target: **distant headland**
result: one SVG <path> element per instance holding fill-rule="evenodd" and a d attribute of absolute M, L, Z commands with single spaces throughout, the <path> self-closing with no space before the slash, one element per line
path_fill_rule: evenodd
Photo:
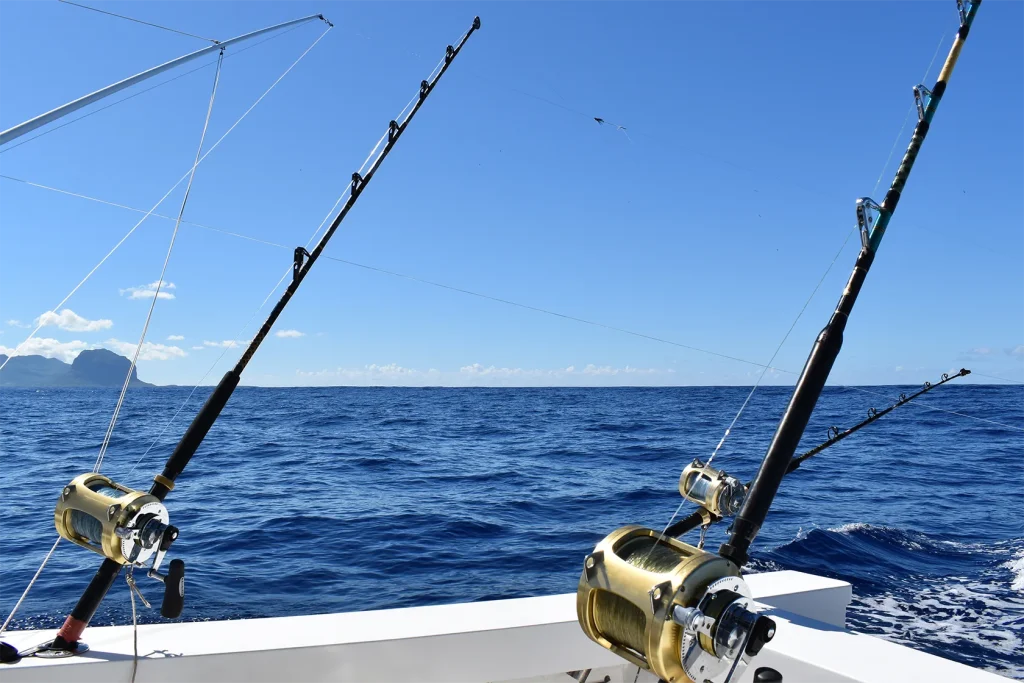
<path fill-rule="evenodd" d="M 118 388 L 122 386 L 127 372 L 131 364 L 129 359 L 106 349 L 83 350 L 71 364 L 55 359 L 36 355 L 16 356 L 11 359 L 0 373 L 0 386 L 33 388 L 96 387 Z M 139 380 L 133 367 L 129 387 L 155 386 Z M 0 364 L 7 360 L 7 356 L 0 353 Z"/>

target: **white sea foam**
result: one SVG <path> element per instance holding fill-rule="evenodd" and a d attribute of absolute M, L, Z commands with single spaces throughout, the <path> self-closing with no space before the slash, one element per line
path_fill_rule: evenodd
<path fill-rule="evenodd" d="M 1014 558 L 999 566 L 1003 568 L 1009 569 L 1013 575 L 1013 579 L 1011 583 L 1011 588 L 1024 594 L 1024 549 L 1020 549 L 1015 555 Z"/>
<path fill-rule="evenodd" d="M 919 584 L 911 589 L 864 597 L 854 596 L 848 614 L 851 630 L 878 634 L 886 639 L 918 648 L 926 642 L 932 645 L 949 645 L 951 650 L 962 651 L 966 642 L 975 645 L 983 652 L 994 652 L 1007 656 L 1007 662 L 991 669 L 1003 675 L 1024 678 L 1024 666 L 1016 663 L 1016 656 L 1024 650 L 1024 635 L 1019 627 L 1024 617 L 1024 595 L 1006 597 L 994 594 L 995 586 L 961 577 L 944 577 L 940 579 L 919 579 Z M 1018 579 L 1024 572 L 1024 551 L 1018 558 Z"/>

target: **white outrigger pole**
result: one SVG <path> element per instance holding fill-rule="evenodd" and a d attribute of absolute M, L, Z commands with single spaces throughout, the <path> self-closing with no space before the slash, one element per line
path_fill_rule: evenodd
<path fill-rule="evenodd" d="M 200 57 L 261 35 L 318 19 L 332 26 L 334 25 L 321 14 L 316 14 L 271 26 L 224 41 L 215 41 L 213 45 L 190 53 L 144 71 L 72 101 L 6 130 L 0 133 L 0 145 L 6 144 L 27 133 L 61 118 L 66 115 L 115 93 Z"/>

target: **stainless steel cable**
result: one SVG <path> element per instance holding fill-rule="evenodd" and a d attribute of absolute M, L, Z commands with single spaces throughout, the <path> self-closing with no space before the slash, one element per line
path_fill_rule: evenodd
<path fill-rule="evenodd" d="M 164 281 L 169 262 L 194 180 L 198 163 L 209 126 L 219 84 L 224 54 L 222 49 L 219 57 L 208 107 L 194 161 L 180 206 L 159 277 L 154 288 L 154 292 L 141 334 L 130 363 L 120 394 L 105 435 L 93 469 L 94 472 L 99 472 L 117 421 L 128 388 L 146 337 L 148 330 Z"/>
<path fill-rule="evenodd" d="M 198 162 L 182 176 L 146 214 L 93 268 L 52 310 L 56 313 L 78 290 L 128 238 L 162 203 L 193 171 L 195 167 L 202 163 L 220 144 L 310 51 L 333 27 L 329 26 L 257 99 L 200 158 Z M 1 371 L 13 356 L 17 356 L 21 348 L 38 333 L 43 325 L 38 324 L 28 337 L 17 346 L 0 366 Z"/>
<path fill-rule="evenodd" d="M 170 32 L 217 44 L 221 41 L 203 37 L 176 29 L 127 16 L 76 3 L 69 0 L 58 0 L 62 3 L 114 17 L 157 28 Z"/>
<path fill-rule="evenodd" d="M 30 581 L 0 628 L 1 635 L 8 627 L 22 603 L 27 596 L 60 542 L 62 537 L 58 536 L 52 547 L 46 555 Z"/>

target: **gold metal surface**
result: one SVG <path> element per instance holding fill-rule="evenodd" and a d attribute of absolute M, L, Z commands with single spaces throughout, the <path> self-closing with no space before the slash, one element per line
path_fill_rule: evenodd
<path fill-rule="evenodd" d="M 644 527 L 626 526 L 608 535 L 586 559 L 577 594 L 577 615 L 581 626 L 588 637 L 632 663 L 650 671 L 669 683 L 689 682 L 680 662 L 681 628 L 671 620 L 674 605 L 694 606 L 712 582 L 727 576 L 739 576 L 739 569 L 730 561 Z"/>
<path fill-rule="evenodd" d="M 166 488 L 170 491 L 174 489 L 174 482 L 169 479 L 161 474 L 158 474 L 153 477 L 154 482 L 160 484 Z"/>
<path fill-rule="evenodd" d="M 145 503 L 160 502 L 156 497 L 144 492 L 135 491 L 114 482 L 107 477 L 97 473 L 86 473 L 75 478 L 63 489 L 54 512 L 56 529 L 61 537 L 83 547 L 87 548 L 121 564 L 130 562 L 122 552 L 122 539 L 115 534 L 115 527 L 126 525 Z M 101 531 L 100 538 L 88 538 L 78 533 L 71 521 L 73 510 L 95 519 Z"/>

